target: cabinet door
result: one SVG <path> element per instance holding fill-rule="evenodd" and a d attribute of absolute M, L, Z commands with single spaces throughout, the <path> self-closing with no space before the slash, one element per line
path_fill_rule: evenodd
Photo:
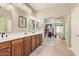
<path fill-rule="evenodd" d="M 37 48 L 39 45 L 39 37 L 40 36 L 36 35 L 36 42 Z"/>
<path fill-rule="evenodd" d="M 11 54 L 11 42 L 3 42 L 5 43 L 0 43 L 0 56 L 10 56 Z"/>
<path fill-rule="evenodd" d="M 12 41 L 12 56 L 22 56 L 23 54 L 23 39 L 19 39 L 19 40 Z"/>
<path fill-rule="evenodd" d="M 36 40 L 35 36 L 32 36 L 32 49 L 33 51 L 36 47 Z"/>
<path fill-rule="evenodd" d="M 30 37 L 26 37 L 24 41 L 24 48 L 25 52 L 24 50 L 25 55 L 29 55 L 32 51 L 32 38 Z"/>
<path fill-rule="evenodd" d="M 10 56 L 11 54 L 11 49 L 8 47 L 0 49 L 0 56 Z"/>
<path fill-rule="evenodd" d="M 43 43 L 42 42 L 42 34 L 39 34 L 39 44 Z"/>

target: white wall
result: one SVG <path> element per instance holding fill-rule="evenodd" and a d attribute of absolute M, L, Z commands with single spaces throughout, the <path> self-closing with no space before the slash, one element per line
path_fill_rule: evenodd
<path fill-rule="evenodd" d="M 71 47 L 75 54 L 78 55 L 79 55 L 79 35 L 78 37 L 79 33 L 79 5 L 77 5 L 71 13 L 71 46 L 73 47 Z"/>

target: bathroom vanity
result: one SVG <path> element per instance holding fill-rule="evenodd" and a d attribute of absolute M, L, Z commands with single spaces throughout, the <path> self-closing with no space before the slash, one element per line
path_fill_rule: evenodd
<path fill-rule="evenodd" d="M 0 56 L 27 56 L 35 49 L 42 43 L 42 33 L 39 33 L 35 34 L 23 35 L 17 36 L 19 37 L 15 36 L 17 37 L 14 36 L 14 38 L 9 38 L 1 39 L 0 42 Z"/>

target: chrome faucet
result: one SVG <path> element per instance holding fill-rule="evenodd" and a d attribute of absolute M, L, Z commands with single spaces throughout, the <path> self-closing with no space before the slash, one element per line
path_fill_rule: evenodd
<path fill-rule="evenodd" d="M 3 38 L 4 38 L 5 33 L 3 31 L 1 34 L 2 39 Z"/>
<path fill-rule="evenodd" d="M 3 32 L 1 34 L 1 38 L 4 38 L 4 34 L 6 38 L 7 36 L 7 34 Z"/>

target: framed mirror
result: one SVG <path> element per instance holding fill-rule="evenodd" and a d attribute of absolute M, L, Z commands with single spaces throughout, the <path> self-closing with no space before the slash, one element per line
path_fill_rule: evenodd
<path fill-rule="evenodd" d="M 33 20 L 31 21 L 32 27 L 31 27 L 33 31 L 34 33 L 35 31 L 35 20 Z"/>
<path fill-rule="evenodd" d="M 29 32 L 35 32 L 35 19 L 34 21 L 31 17 L 29 20 Z"/>
<path fill-rule="evenodd" d="M 41 29 L 40 28 L 39 29 L 40 25 L 39 21 L 36 21 L 36 30 L 37 30 Z"/>

